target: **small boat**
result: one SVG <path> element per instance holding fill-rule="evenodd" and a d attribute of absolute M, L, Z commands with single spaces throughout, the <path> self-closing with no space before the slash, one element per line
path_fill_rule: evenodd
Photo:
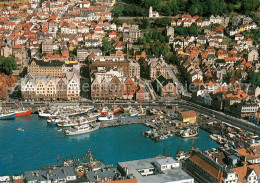
<path fill-rule="evenodd" d="M 188 138 L 195 137 L 199 135 L 199 130 L 195 129 L 194 130 L 188 129 L 186 130 L 181 133 L 181 137 L 184 138 Z"/>
<path fill-rule="evenodd" d="M 87 124 L 76 126 L 72 127 L 74 128 L 66 129 L 64 133 L 64 134 L 68 136 L 74 135 L 83 134 L 87 133 L 92 132 L 99 129 L 100 125 L 100 123 L 95 123 L 97 124 Z"/>
<path fill-rule="evenodd" d="M 13 119 L 15 118 L 15 113 L 11 112 L 13 113 L 8 113 L 4 114 L 6 113 L 0 114 L 0 120 Z"/>
<path fill-rule="evenodd" d="M 57 117 L 58 116 L 58 112 L 51 112 L 39 111 L 39 115 L 38 113 L 39 117 L 48 118 L 53 117 Z"/>
<path fill-rule="evenodd" d="M 115 108 L 114 110 L 110 111 L 108 107 L 104 107 L 100 113 L 103 114 L 114 113 L 118 113 L 120 110 L 120 108 Z"/>
<path fill-rule="evenodd" d="M 61 132 L 62 130 L 63 129 L 58 129 L 57 132 Z"/>
<path fill-rule="evenodd" d="M 23 128 L 19 127 L 18 126 L 17 131 L 19 131 L 24 132 L 25 130 Z"/>
<path fill-rule="evenodd" d="M 101 121 L 115 121 L 128 119 L 137 117 L 138 116 L 138 112 L 135 112 L 128 115 L 124 116 L 115 117 L 113 113 L 109 113 L 105 116 L 102 116 L 98 117 L 98 120 Z"/>
<path fill-rule="evenodd" d="M 98 117 L 98 120 L 101 121 L 112 121 L 119 120 L 119 118 L 116 118 L 113 113 L 109 113 L 105 116 L 102 116 Z"/>
<path fill-rule="evenodd" d="M 88 117 L 91 118 L 96 118 L 100 116 L 102 114 L 100 113 L 92 113 L 88 114 Z"/>
<path fill-rule="evenodd" d="M 55 124 L 57 124 L 57 126 L 62 127 L 68 127 L 81 125 L 89 123 L 96 122 L 96 119 L 95 118 L 91 118 L 79 117 L 80 118 L 75 118 L 73 119 L 67 118 L 63 121 Z"/>
<path fill-rule="evenodd" d="M 31 115 L 32 111 L 32 109 L 28 109 L 30 110 L 19 110 L 15 111 L 15 117 L 20 116 L 24 116 Z"/>

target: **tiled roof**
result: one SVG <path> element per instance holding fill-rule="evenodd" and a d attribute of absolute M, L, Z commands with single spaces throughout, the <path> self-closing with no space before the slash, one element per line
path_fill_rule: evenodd
<path fill-rule="evenodd" d="M 220 170 L 215 167 L 208 162 L 203 159 L 196 154 L 192 156 L 188 159 L 194 163 L 210 175 L 216 179 L 219 179 L 219 176 Z"/>
<path fill-rule="evenodd" d="M 256 174 L 260 175 L 260 164 L 254 164 L 256 165 L 251 165 L 239 167 L 238 168 L 230 169 L 234 172 L 235 172 L 239 179 L 242 183 L 246 183 L 247 182 L 245 178 L 248 174 L 249 173 L 253 170 L 257 173 Z M 258 175 L 258 180 L 255 181 L 258 182 L 259 182 L 259 177 Z"/>
<path fill-rule="evenodd" d="M 196 117 L 197 115 L 195 111 L 193 110 L 189 111 L 186 111 L 181 113 L 181 115 L 183 118 Z"/>

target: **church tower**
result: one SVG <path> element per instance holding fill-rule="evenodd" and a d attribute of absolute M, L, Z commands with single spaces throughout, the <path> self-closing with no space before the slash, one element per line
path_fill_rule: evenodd
<path fill-rule="evenodd" d="M 150 6 L 149 11 L 149 16 L 150 18 L 153 17 L 153 11 L 152 6 Z"/>

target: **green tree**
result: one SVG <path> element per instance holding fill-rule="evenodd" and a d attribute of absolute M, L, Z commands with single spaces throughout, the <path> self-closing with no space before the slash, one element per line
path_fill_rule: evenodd
<path fill-rule="evenodd" d="M 170 6 L 172 13 L 173 17 L 174 16 L 179 14 L 179 8 L 177 4 L 177 0 L 173 0 L 170 2 Z"/>
<path fill-rule="evenodd" d="M 147 62 L 146 62 L 144 58 L 140 58 L 138 61 L 138 62 L 140 65 L 140 76 L 145 79 L 150 79 L 150 69 Z"/>
<path fill-rule="evenodd" d="M 161 10 L 163 11 L 161 12 L 165 13 L 163 14 L 167 16 L 171 15 L 171 9 L 168 3 L 164 5 L 163 5 Z"/>
<path fill-rule="evenodd" d="M 108 40 L 105 38 L 103 38 L 102 43 L 102 49 L 104 54 L 106 54 L 111 51 L 113 47 L 112 42 Z"/>
<path fill-rule="evenodd" d="M 18 67 L 17 66 L 15 59 L 12 57 L 1 57 L 0 60 L 0 72 L 4 72 L 7 75 L 11 75 L 13 70 L 14 70 Z"/>
<path fill-rule="evenodd" d="M 142 19 L 141 22 L 140 28 L 143 29 L 147 29 L 149 26 L 150 25 L 148 20 L 146 19 Z"/>
<path fill-rule="evenodd" d="M 188 33 L 189 35 L 198 36 L 198 30 L 196 25 L 192 24 L 191 27 L 188 28 Z"/>
<path fill-rule="evenodd" d="M 260 73 L 258 72 L 259 73 L 254 72 L 250 72 L 248 76 L 248 79 L 251 84 L 256 86 L 260 86 Z"/>
<path fill-rule="evenodd" d="M 162 17 L 164 18 L 157 18 L 154 23 L 156 26 L 161 27 L 166 27 L 166 26 L 171 24 L 171 19 L 167 17 Z"/>

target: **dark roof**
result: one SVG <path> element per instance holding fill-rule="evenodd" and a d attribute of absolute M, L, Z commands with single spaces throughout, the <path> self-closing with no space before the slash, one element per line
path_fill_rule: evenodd
<path fill-rule="evenodd" d="M 57 60 L 53 60 L 48 62 L 45 62 L 41 60 L 32 59 L 30 63 L 30 66 L 32 62 L 35 61 L 36 65 L 43 66 L 57 67 L 58 66 L 59 67 L 63 65 L 65 63 Z"/>

